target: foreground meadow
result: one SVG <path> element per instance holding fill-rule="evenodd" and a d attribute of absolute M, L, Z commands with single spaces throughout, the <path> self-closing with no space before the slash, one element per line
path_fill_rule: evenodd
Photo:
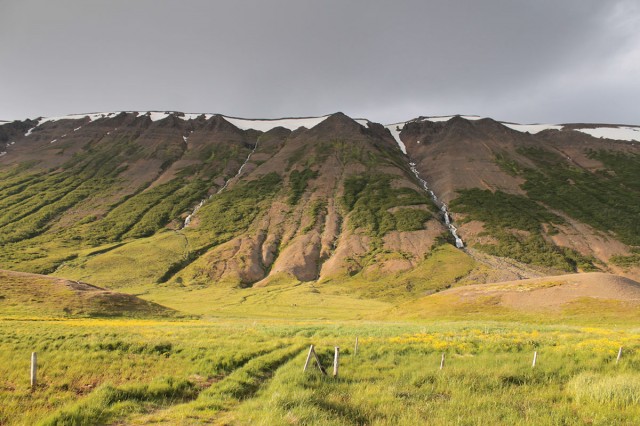
<path fill-rule="evenodd" d="M 251 320 L 228 320 L 42 319 L 0 321 L 0 424 L 41 424 L 54 425 L 87 424 L 346 424 L 635 424 L 640 416 L 640 329 L 572 326 L 466 321 L 431 323 L 354 322 Z M 309 345 L 314 344 L 328 375 L 324 377 L 314 365 L 302 373 Z M 31 392 L 29 381 L 30 352 L 39 353 L 38 387 Z M 334 346 L 340 346 L 340 365 L 338 378 L 331 377 Z M 616 362 L 619 346 L 624 347 L 620 362 Z M 538 352 L 537 365 L 532 367 L 533 352 Z M 356 355 L 354 349 L 355 337 L 360 341 Z M 439 367 L 444 353 L 444 368 Z"/>

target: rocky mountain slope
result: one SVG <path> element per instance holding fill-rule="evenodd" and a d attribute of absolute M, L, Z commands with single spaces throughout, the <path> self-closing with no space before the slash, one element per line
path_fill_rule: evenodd
<path fill-rule="evenodd" d="M 119 112 L 10 122 L 0 125 L 0 268 L 54 275 L 86 281 L 109 288 L 166 285 L 184 289 L 212 286 L 259 286 L 287 282 L 334 283 L 374 297 L 395 297 L 399 294 L 416 295 L 450 286 L 536 277 L 564 272 L 605 271 L 640 279 L 640 177 L 640 128 L 614 125 L 517 125 L 476 117 L 425 117 L 387 126 L 340 114 L 304 119 L 248 120 L 209 114 Z"/>

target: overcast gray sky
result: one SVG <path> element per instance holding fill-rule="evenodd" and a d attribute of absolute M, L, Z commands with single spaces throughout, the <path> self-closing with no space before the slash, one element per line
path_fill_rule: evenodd
<path fill-rule="evenodd" d="M 99 111 L 140 110 L 174 110 L 188 112 L 211 112 L 254 118 L 320 115 L 338 111 L 384 123 L 398 122 L 421 115 L 474 114 L 515 122 L 605 122 L 640 124 L 640 0 L 393 0 L 219 0 L 0 0 L 0 120 Z"/>

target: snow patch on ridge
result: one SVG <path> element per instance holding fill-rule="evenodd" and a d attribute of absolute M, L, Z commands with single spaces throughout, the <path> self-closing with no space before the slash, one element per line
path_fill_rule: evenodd
<path fill-rule="evenodd" d="M 548 124 L 524 124 L 505 122 L 499 122 L 504 126 L 523 133 L 527 132 L 533 134 L 539 133 L 544 130 L 562 130 L 563 126 L 562 125 Z M 434 116 L 432 117 L 426 117 L 421 119 L 421 121 L 442 122 L 449 120 L 457 116 Z M 458 117 L 473 121 L 483 119 L 484 117 L 473 115 L 464 115 Z"/>
<path fill-rule="evenodd" d="M 483 119 L 484 117 L 473 115 L 453 115 L 449 116 L 435 116 L 421 117 L 405 122 L 390 124 L 385 126 L 391 133 L 400 147 L 400 148 L 406 155 L 406 148 L 404 144 L 400 139 L 400 134 L 405 124 L 412 122 L 422 122 L 426 121 L 435 122 L 445 122 L 450 120 L 455 117 L 459 117 L 468 120 L 473 121 Z M 523 133 L 527 132 L 531 134 L 535 134 L 545 130 L 563 130 L 563 125 L 547 124 L 522 124 L 506 122 L 499 122 L 503 125 L 509 128 Z"/>
<path fill-rule="evenodd" d="M 590 128 L 574 129 L 574 130 L 591 135 L 596 138 L 602 138 L 625 141 L 640 141 L 640 127 L 617 126 L 619 127 L 606 127 Z"/>
<path fill-rule="evenodd" d="M 158 121 L 167 117 L 174 113 L 172 112 L 144 111 L 115 111 L 113 112 L 90 113 L 82 114 L 72 114 L 63 116 L 47 117 L 41 117 L 36 120 L 38 123 L 34 128 L 47 122 L 55 122 L 61 120 L 77 120 L 84 119 L 88 117 L 90 122 L 100 119 L 113 117 L 123 112 L 128 113 L 134 113 L 138 115 L 138 117 L 149 116 L 152 121 Z M 198 116 L 203 114 L 190 114 Z M 74 130 L 77 130 L 81 127 L 79 127 Z"/>
<path fill-rule="evenodd" d="M 202 116 L 204 116 L 205 120 L 208 120 L 212 118 L 215 114 L 194 113 L 182 113 L 184 114 L 177 117 L 185 121 L 194 120 Z"/>
<path fill-rule="evenodd" d="M 192 113 L 184 113 L 184 115 L 177 117 L 185 121 L 194 120 L 203 115 L 204 114 Z"/>
<path fill-rule="evenodd" d="M 519 124 L 515 123 L 501 122 L 501 124 L 507 127 L 520 132 L 527 132 L 531 134 L 535 134 L 545 130 L 563 130 L 563 125 L 541 124 Z"/>
<path fill-rule="evenodd" d="M 44 117 L 39 120 L 38 126 L 46 122 L 53 122 L 61 120 L 76 120 L 83 119 L 88 117 L 91 122 L 103 118 L 110 117 L 118 114 L 114 112 L 107 113 L 99 113 L 77 114 L 73 114 L 64 116 L 50 117 Z"/>
<path fill-rule="evenodd" d="M 216 114 L 196 113 L 185 113 L 170 111 L 118 111 L 116 112 L 106 112 L 79 114 L 72 114 L 64 116 L 42 117 L 35 119 L 36 125 L 25 133 L 24 137 L 29 137 L 36 128 L 45 123 L 63 120 L 79 120 L 88 118 L 90 122 L 100 119 L 113 117 L 123 112 L 134 113 L 139 117 L 147 116 L 154 122 L 164 119 L 172 115 L 185 121 L 194 120 L 202 116 L 206 120 L 212 119 Z M 254 129 L 259 131 L 266 132 L 276 127 L 283 127 L 292 131 L 302 127 L 311 128 L 317 125 L 329 117 L 329 115 L 318 117 L 269 119 L 251 119 L 223 116 L 225 120 L 242 130 Z M 615 140 L 640 142 L 640 126 L 606 126 L 596 128 L 578 128 L 573 130 L 588 134 L 596 138 L 603 138 Z M 470 121 L 479 120 L 485 117 L 474 115 L 449 115 L 445 116 L 423 116 L 408 121 L 391 124 L 385 126 L 391 133 L 402 152 L 406 154 L 406 147 L 400 138 L 400 133 L 406 124 L 412 122 L 445 122 L 455 117 L 460 117 Z M 517 131 L 525 133 L 535 134 L 545 130 L 563 130 L 564 126 L 555 124 L 523 124 L 508 122 L 499 122 L 504 126 Z M 369 127 L 369 120 L 360 118 L 353 120 L 364 127 Z M 0 125 L 11 122 L 4 120 L 0 120 Z M 73 129 L 77 131 L 83 126 Z"/>
<path fill-rule="evenodd" d="M 26 132 L 24 136 L 26 137 L 30 136 L 33 131 L 34 130 L 39 126 L 40 122 L 40 120 L 37 120 L 37 122 L 35 126 L 31 128 Z"/>
<path fill-rule="evenodd" d="M 420 121 L 442 122 L 447 121 L 448 121 L 453 118 L 458 116 L 458 115 L 455 115 L 451 116 L 437 116 L 423 117 Z M 459 117 L 463 118 L 467 120 L 479 120 L 483 118 L 484 117 L 473 115 L 462 115 L 464 116 L 459 116 Z"/>
<path fill-rule="evenodd" d="M 173 113 L 171 112 L 165 112 L 150 111 L 146 112 L 138 112 L 138 117 L 147 116 L 149 116 L 152 121 L 158 121 L 163 119 L 167 117 Z"/>
<path fill-rule="evenodd" d="M 282 127 L 292 131 L 302 127 L 309 129 L 316 126 L 329 117 L 329 115 L 319 117 L 295 118 L 271 119 L 247 119 L 223 116 L 224 119 L 238 128 L 242 130 L 247 130 L 251 129 L 266 132 L 277 127 Z"/>
<path fill-rule="evenodd" d="M 401 151 L 405 154 L 407 154 L 407 152 L 405 144 L 401 141 L 400 136 L 400 134 L 406 123 L 407 122 L 400 122 L 402 123 L 397 123 L 383 126 L 388 129 L 396 141 Z"/>
<path fill-rule="evenodd" d="M 223 116 L 225 120 L 242 130 L 254 129 L 259 131 L 266 132 L 276 127 L 283 127 L 293 131 L 301 127 L 312 128 L 330 116 L 328 115 L 320 117 L 294 118 L 270 119 L 248 119 Z M 26 138 L 39 126 L 47 122 L 53 122 L 61 120 L 78 120 L 88 117 L 91 122 L 103 118 L 110 118 L 122 112 L 108 112 L 104 113 L 72 114 L 64 116 L 48 117 L 41 117 L 36 120 L 37 124 L 25 133 Z M 202 116 L 207 120 L 211 119 L 215 114 L 195 113 L 180 113 L 169 111 L 164 112 L 158 111 L 122 111 L 128 113 L 135 113 L 139 117 L 147 116 L 154 122 L 164 119 L 171 115 L 173 115 L 185 121 L 194 120 Z M 368 127 L 368 120 L 364 119 L 358 119 L 357 122 L 363 126 Z M 77 131 L 80 127 L 73 130 Z"/>
<path fill-rule="evenodd" d="M 33 131 L 39 126 L 47 122 L 55 122 L 61 120 L 78 120 L 83 119 L 88 117 L 91 122 L 103 118 L 108 118 L 114 116 L 118 114 L 117 112 L 109 112 L 105 113 L 99 113 L 77 114 L 73 114 L 64 116 L 46 117 L 41 117 L 36 119 L 36 125 L 25 133 L 25 137 L 30 136 Z M 76 131 L 78 130 L 83 126 L 81 126 L 73 130 Z"/>

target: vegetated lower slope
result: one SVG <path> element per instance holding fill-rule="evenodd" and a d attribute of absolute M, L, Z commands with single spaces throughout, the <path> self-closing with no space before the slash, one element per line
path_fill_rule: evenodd
<path fill-rule="evenodd" d="M 567 272 L 604 270 L 623 274 L 636 279 L 640 276 L 638 257 L 640 222 L 640 181 L 634 170 L 640 170 L 640 144 L 634 141 L 597 139 L 584 132 L 585 125 L 552 126 L 536 133 L 515 130 L 491 119 L 468 119 L 454 117 L 445 121 L 418 119 L 404 124 L 400 136 L 425 179 L 450 207 L 459 227 L 459 233 L 467 244 L 492 255 L 508 257 L 530 264 Z M 609 126 L 607 135 L 621 128 Z M 533 132 L 541 129 L 530 126 Z"/>
<path fill-rule="evenodd" d="M 44 122 L 14 143 L 9 153 L 2 157 L 0 199 L 0 241 L 3 247 L 0 257 L 2 267 L 41 273 L 51 273 L 64 261 L 75 258 L 82 249 L 94 254 L 96 246 L 102 250 L 121 242 L 151 235 L 161 229 L 178 227 L 181 215 L 235 174 L 255 142 L 242 132 L 219 117 L 186 121 L 173 116 L 155 123 L 149 116 L 137 116 L 131 113 L 122 113 L 111 117 L 92 121 L 88 118 Z"/>
<path fill-rule="evenodd" d="M 0 316 L 7 318 L 62 317 L 155 317 L 159 316 L 164 317 L 174 316 L 175 311 L 154 303 L 143 300 L 135 296 L 107 290 L 86 283 L 35 274 L 0 270 Z"/>

